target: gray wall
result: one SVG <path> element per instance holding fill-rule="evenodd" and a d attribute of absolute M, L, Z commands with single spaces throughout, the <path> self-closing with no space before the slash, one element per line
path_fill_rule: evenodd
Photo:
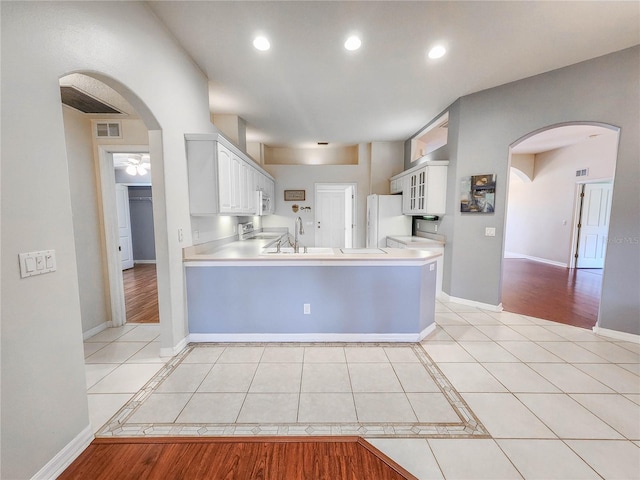
<path fill-rule="evenodd" d="M 493 305 L 500 304 L 503 243 L 507 192 L 509 146 L 527 134 L 554 124 L 582 121 L 607 123 L 621 129 L 613 197 L 608 248 L 604 273 L 599 322 L 599 327 L 640 335 L 640 221 L 640 161 L 640 115 L 640 47 L 633 48 L 460 98 L 450 109 L 449 151 L 450 157 L 446 215 L 438 232 L 448 235 L 443 290 L 450 295 Z M 484 173 L 497 173 L 495 214 L 485 215 L 459 213 L 458 203 L 461 177 Z M 483 236 L 485 227 L 496 227 L 496 238 Z"/>
<path fill-rule="evenodd" d="M 151 260 L 155 261 L 156 256 L 155 251 L 155 243 L 153 219 L 152 186 L 129 186 L 128 190 L 129 194 L 130 215 L 133 252 L 134 261 L 147 260 Z"/>
<path fill-rule="evenodd" d="M 207 80 L 143 2 L 2 2 L 1 28 L 2 64 L 0 87 L 2 98 L 1 186 L 2 246 L 1 254 L 2 304 L 1 343 L 1 479 L 30 479 L 68 446 L 80 448 L 91 435 L 88 412 L 82 338 L 81 309 L 77 254 L 82 247 L 75 243 L 69 167 L 58 78 L 72 72 L 90 72 L 118 90 L 134 107 L 149 129 L 149 146 L 154 162 L 154 190 L 161 228 L 157 228 L 160 302 L 162 347 L 172 347 L 185 337 L 186 327 L 182 247 L 191 243 L 184 133 L 211 131 L 208 107 Z M 19 278 L 18 253 L 44 249 L 56 249 L 57 272 L 23 279 Z M 184 230 L 185 242 L 179 244 L 178 229 Z"/>

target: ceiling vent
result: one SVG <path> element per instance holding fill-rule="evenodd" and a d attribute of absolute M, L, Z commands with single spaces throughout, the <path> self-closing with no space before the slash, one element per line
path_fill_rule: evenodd
<path fill-rule="evenodd" d="M 60 86 L 62 103 L 75 109 L 87 114 L 122 114 L 124 113 L 94 97 L 72 86 Z"/>
<path fill-rule="evenodd" d="M 95 122 L 95 133 L 97 138 L 122 138 L 121 123 L 116 121 L 117 122 Z"/>

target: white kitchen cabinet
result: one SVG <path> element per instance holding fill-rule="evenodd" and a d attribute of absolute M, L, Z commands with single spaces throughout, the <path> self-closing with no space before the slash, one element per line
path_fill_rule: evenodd
<path fill-rule="evenodd" d="M 403 215 L 441 215 L 445 213 L 446 205 L 447 161 L 433 161 L 426 165 L 420 165 L 391 178 L 391 185 L 397 190 L 401 189 L 398 185 L 402 185 L 403 205 Z"/>
<path fill-rule="evenodd" d="M 255 215 L 257 207 L 255 191 L 262 185 L 266 192 L 267 187 L 274 191 L 275 182 L 271 176 L 220 134 L 185 135 L 187 149 L 190 213 L 195 216 L 222 215 Z"/>

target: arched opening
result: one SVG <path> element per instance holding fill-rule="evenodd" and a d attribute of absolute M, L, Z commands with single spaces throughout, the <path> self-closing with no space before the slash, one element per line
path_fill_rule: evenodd
<path fill-rule="evenodd" d="M 617 156 L 619 129 L 613 126 L 594 122 L 576 122 L 549 126 L 530 133 L 510 145 L 510 173 L 508 185 L 502 280 L 502 303 L 505 310 L 591 329 L 597 322 L 605 254 L 606 252 L 611 195 Z"/>
<path fill-rule="evenodd" d="M 166 337 L 172 326 L 168 313 L 169 297 L 167 233 L 164 188 L 162 132 L 156 118 L 138 96 L 121 83 L 105 75 L 86 71 L 78 71 L 60 78 L 69 81 L 72 76 L 84 91 L 100 102 L 114 106 L 125 114 L 89 114 L 71 107 L 63 99 L 64 108 L 63 112 L 73 212 L 83 333 L 84 339 L 95 338 L 103 332 L 107 339 L 115 335 L 116 328 L 101 332 L 107 327 L 122 327 L 128 319 L 125 300 L 116 195 L 116 172 L 114 168 L 114 157 L 120 152 L 131 154 L 149 154 L 150 170 L 143 180 L 153 184 L 153 239 L 157 272 L 158 314 L 160 326 L 154 328 L 155 336 Z M 94 430 L 99 427 L 129 399 L 126 395 L 92 395 L 89 389 L 89 411 Z M 113 362 L 113 358 L 106 360 L 88 360 L 110 341 L 101 339 L 85 345 L 86 362 L 94 362 L 87 367 L 87 383 L 108 371 L 97 364 Z M 140 346 L 150 338 L 135 337 L 129 345 L 132 350 L 128 355 L 139 355 L 139 363 L 159 362 L 160 344 L 154 343 L 155 351 L 151 354 Z M 95 416 L 97 402 L 106 398 L 113 399 L 116 403 L 98 405 L 100 412 Z M 93 316 L 94 326 L 85 322 L 85 313 Z M 151 365 L 146 374 L 155 373 Z"/>

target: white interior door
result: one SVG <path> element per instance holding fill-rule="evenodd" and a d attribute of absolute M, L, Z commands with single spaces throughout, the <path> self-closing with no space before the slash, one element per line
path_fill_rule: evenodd
<path fill-rule="evenodd" d="M 117 212 L 119 232 L 119 247 L 121 256 L 122 270 L 133 268 L 134 264 L 132 249 L 131 229 L 130 218 L 130 213 L 128 193 L 128 187 L 120 184 L 116 184 L 116 196 Z"/>
<path fill-rule="evenodd" d="M 608 235 L 612 188 L 612 183 L 583 184 L 582 210 L 580 218 L 578 247 L 576 263 L 576 268 L 603 268 Z"/>
<path fill-rule="evenodd" d="M 347 217 L 345 212 L 347 208 L 351 209 L 352 205 L 347 205 L 345 191 L 348 186 L 342 186 L 342 188 L 320 187 L 316 188 L 315 245 L 319 247 L 332 247 L 337 248 L 346 247 L 346 237 L 347 233 L 346 228 L 346 223 Z"/>

